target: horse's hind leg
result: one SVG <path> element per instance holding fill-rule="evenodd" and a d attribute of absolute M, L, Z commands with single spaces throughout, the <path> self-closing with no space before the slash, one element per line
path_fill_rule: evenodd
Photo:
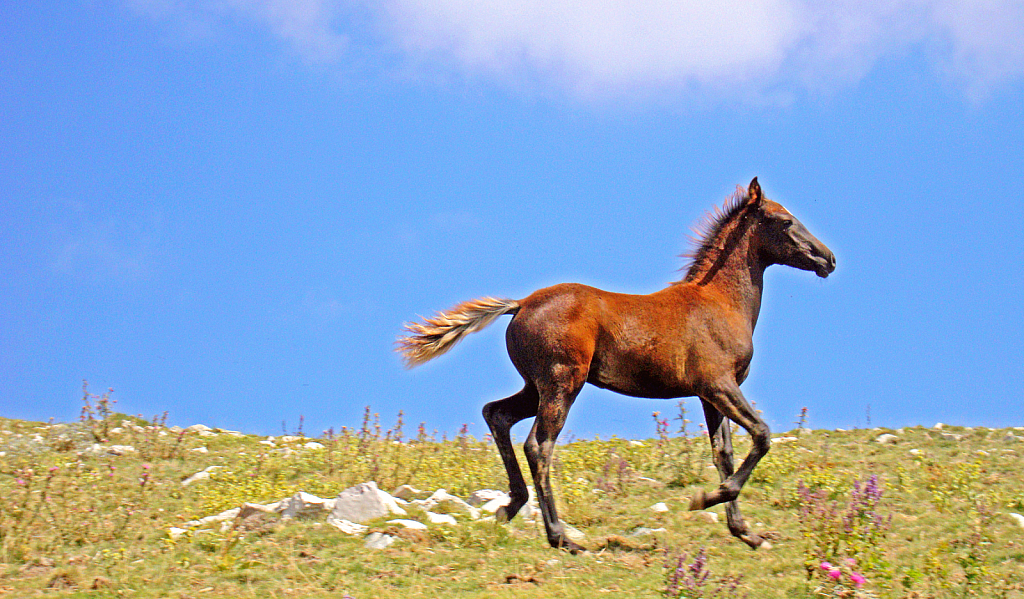
<path fill-rule="evenodd" d="M 564 526 L 558 516 L 550 483 L 550 469 L 556 440 L 565 423 L 568 411 L 583 385 L 586 377 L 586 371 L 569 374 L 566 368 L 564 380 L 554 384 L 552 389 L 542 389 L 538 414 L 524 447 L 534 480 L 539 505 L 544 521 L 548 541 L 552 547 L 568 549 L 573 554 L 586 549 L 572 541 L 565 535 Z"/>
<path fill-rule="evenodd" d="M 528 500 L 528 489 L 515 455 L 510 435 L 510 428 L 519 421 L 537 415 L 538 395 L 535 386 L 528 384 L 521 391 L 512 396 L 486 404 L 483 409 L 483 416 L 489 427 L 505 467 L 510 484 L 510 503 L 500 508 L 496 514 L 498 520 L 511 520 Z"/>
<path fill-rule="evenodd" d="M 733 458 L 733 448 L 731 438 L 730 422 L 713 406 L 706 402 L 702 402 L 711 443 L 713 460 L 723 482 L 734 473 Z M 725 507 L 728 526 L 731 533 L 754 549 L 761 546 L 765 541 L 756 534 L 751 533 L 742 516 L 737 500 L 726 502 Z"/>

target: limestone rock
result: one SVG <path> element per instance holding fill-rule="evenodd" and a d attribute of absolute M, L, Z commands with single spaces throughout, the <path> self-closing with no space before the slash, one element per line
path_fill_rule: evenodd
<path fill-rule="evenodd" d="M 354 535 L 365 533 L 368 528 L 367 526 L 342 519 L 337 519 L 329 516 L 327 519 L 327 523 L 347 534 Z"/>
<path fill-rule="evenodd" d="M 876 443 L 883 444 L 895 444 L 899 441 L 899 437 L 893 434 L 887 433 L 878 436 L 875 440 Z"/>
<path fill-rule="evenodd" d="M 649 507 L 649 509 L 657 513 L 664 513 L 669 511 L 668 506 L 663 502 L 659 502 Z"/>
<path fill-rule="evenodd" d="M 479 506 L 478 510 L 491 514 L 495 514 L 500 507 L 508 505 L 510 502 L 510 496 L 506 493 L 502 493 L 502 495 L 491 500 Z"/>
<path fill-rule="evenodd" d="M 394 542 L 394 537 L 378 532 L 372 532 L 366 538 L 364 544 L 366 548 L 377 550 L 386 548 Z"/>
<path fill-rule="evenodd" d="M 426 530 L 427 526 L 420 522 L 414 520 L 404 519 L 396 519 L 387 521 L 387 523 L 403 527 L 409 529 L 422 530 Z"/>
<path fill-rule="evenodd" d="M 323 513 L 332 510 L 337 500 L 328 500 L 303 492 L 299 492 L 292 496 L 279 502 L 276 511 L 280 513 L 283 519 L 287 519 L 299 517 L 306 517 Z"/>
<path fill-rule="evenodd" d="M 415 488 L 410 485 L 404 484 L 394 490 L 391 494 L 393 497 L 407 501 L 418 499 L 423 499 L 430 495 L 429 493 Z"/>
<path fill-rule="evenodd" d="M 490 489 L 482 489 L 473 492 L 466 500 L 469 505 L 475 507 L 479 507 L 495 499 L 508 497 L 506 493 L 501 491 Z"/>
<path fill-rule="evenodd" d="M 379 489 L 374 481 L 354 486 L 341 492 L 336 499 L 331 514 L 332 518 L 338 520 L 348 520 L 357 523 L 361 523 L 393 514 L 403 516 L 408 513 L 400 507 L 391 495 Z"/>
<path fill-rule="evenodd" d="M 446 514 L 439 514 L 427 511 L 425 514 L 428 520 L 432 524 L 457 525 L 457 522 L 453 516 Z"/>
<path fill-rule="evenodd" d="M 457 497 L 448 493 L 443 489 L 437 489 L 428 499 L 412 503 L 416 504 L 426 511 L 431 511 L 436 513 L 459 514 L 467 515 L 473 519 L 479 519 L 479 510 Z"/>

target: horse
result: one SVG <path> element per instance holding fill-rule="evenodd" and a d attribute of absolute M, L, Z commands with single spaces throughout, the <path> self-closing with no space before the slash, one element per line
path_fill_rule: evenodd
<path fill-rule="evenodd" d="M 720 485 L 709 493 L 699 489 L 690 501 L 689 510 L 701 510 L 724 502 L 729 532 L 755 550 L 767 541 L 746 526 L 737 503 L 740 491 L 771 445 L 770 430 L 739 389 L 749 373 L 753 350 L 752 337 L 761 306 L 764 272 L 769 265 L 781 264 L 827 277 L 836 267 L 835 255 L 781 204 L 764 197 L 756 176 L 745 191 L 740 186 L 723 207 L 710 214 L 701 228 L 684 279 L 649 295 L 621 294 L 570 282 L 541 289 L 521 300 L 482 298 L 465 302 L 421 322 L 405 324 L 407 334 L 397 340 L 397 349 L 410 369 L 448 351 L 466 335 L 486 327 L 503 314 L 513 315 L 505 333 L 508 354 L 525 384 L 515 395 L 485 404 L 483 413 L 509 478 L 509 503 L 495 514 L 500 521 L 511 520 L 530 497 L 510 437 L 510 427 L 523 419 L 536 417 L 524 446 L 549 544 L 575 553 L 586 549 L 569 539 L 559 518 L 549 478 L 555 444 L 571 406 L 585 383 L 630 396 L 665 399 L 697 396 L 701 401 Z M 730 420 L 746 430 L 753 444 L 738 469 L 734 470 Z"/>

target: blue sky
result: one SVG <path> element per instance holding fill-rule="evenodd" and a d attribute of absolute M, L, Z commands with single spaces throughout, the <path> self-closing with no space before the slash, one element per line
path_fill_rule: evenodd
<path fill-rule="evenodd" d="M 113 386 L 120 411 L 265 434 L 294 431 L 302 414 L 307 434 L 357 424 L 366 404 L 389 426 L 403 409 L 408 431 L 420 422 L 452 434 L 465 422 L 480 437 L 482 404 L 515 393 L 522 384 L 504 352 L 504 320 L 428 365 L 406 372 L 392 346 L 404 322 L 482 295 L 521 297 L 550 284 L 571 280 L 618 291 L 647 294 L 680 277 L 693 224 L 756 174 L 768 196 L 784 204 L 837 254 L 838 270 L 828 279 L 777 266 L 769 270 L 747 393 L 775 431 L 788 430 L 806 405 L 812 427 L 887 426 L 946 423 L 997 426 L 1024 425 L 1020 390 L 1024 209 L 1024 7 L 1007 1 L 898 0 L 887 2 L 713 1 L 689 8 L 674 2 L 509 3 L 485 0 L 337 0 L 74 0 L 4 6 L 0 25 L 0 415 L 41 420 L 77 418 L 83 378 L 95 393 Z M 652 411 L 675 413 L 674 402 L 633 399 L 586 389 L 570 414 L 566 436 L 653 436 Z"/>

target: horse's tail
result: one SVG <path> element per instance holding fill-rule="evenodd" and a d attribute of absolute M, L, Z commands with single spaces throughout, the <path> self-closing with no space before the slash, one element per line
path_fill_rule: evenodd
<path fill-rule="evenodd" d="M 448 351 L 467 334 L 483 329 L 501 315 L 518 312 L 520 304 L 514 300 L 487 297 L 464 302 L 447 311 L 438 313 L 433 318 L 424 318 L 422 322 L 407 323 L 404 328 L 412 334 L 398 338 L 397 349 L 402 355 L 407 367 L 412 368 Z"/>

